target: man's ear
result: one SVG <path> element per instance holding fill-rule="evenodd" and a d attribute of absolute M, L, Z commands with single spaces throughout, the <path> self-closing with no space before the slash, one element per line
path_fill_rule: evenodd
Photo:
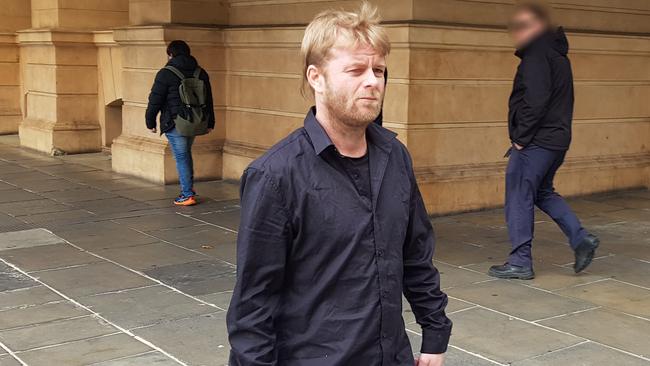
<path fill-rule="evenodd" d="M 324 89 L 324 76 L 319 68 L 313 65 L 309 65 L 307 69 L 306 74 L 307 80 L 312 88 L 316 94 L 322 92 Z"/>

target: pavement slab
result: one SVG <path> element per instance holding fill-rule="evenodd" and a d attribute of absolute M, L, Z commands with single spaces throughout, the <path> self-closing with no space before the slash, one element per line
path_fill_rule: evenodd
<path fill-rule="evenodd" d="M 583 310 L 595 307 L 591 303 L 558 295 L 545 291 L 526 286 L 512 281 L 496 281 L 484 282 L 455 288 L 447 290 L 448 295 L 468 302 L 473 303 L 527 320 L 533 321 Z"/>
<path fill-rule="evenodd" d="M 236 278 L 236 270 L 233 265 L 217 260 L 205 260 L 182 264 L 178 264 L 160 267 L 144 272 L 148 275 L 168 285 L 178 289 L 190 295 L 197 296 L 233 290 Z"/>
<path fill-rule="evenodd" d="M 650 340 L 647 335 L 650 334 L 650 321 L 615 311 L 603 309 L 597 309 L 551 319 L 540 322 L 540 324 L 566 332 L 622 350 L 650 359 Z"/>
<path fill-rule="evenodd" d="M 151 341 L 173 354 L 179 359 L 191 365 L 226 365 L 228 361 L 229 350 L 227 334 L 225 327 L 225 312 L 220 312 L 167 322 L 134 330 L 135 334 Z"/>
<path fill-rule="evenodd" d="M 41 281 L 73 298 L 80 296 L 123 290 L 153 285 L 156 283 L 134 272 L 109 262 L 100 262 L 72 267 L 41 272 L 37 275 Z"/>
<path fill-rule="evenodd" d="M 582 338 L 542 327 L 481 308 L 476 308 L 457 313 L 450 316 L 454 324 L 453 344 L 467 350 L 471 350 L 492 360 L 507 364 L 544 353 L 550 352 L 574 345 L 584 341 Z"/>
<path fill-rule="evenodd" d="M 163 242 L 155 242 L 157 243 L 144 244 L 131 247 L 127 252 L 121 248 L 112 248 L 94 251 L 96 254 L 130 268 L 142 271 L 146 271 L 161 267 L 177 264 L 181 264 L 196 261 L 205 260 L 206 256 L 188 249 Z"/>
<path fill-rule="evenodd" d="M 107 152 L 51 157 L 19 148 L 17 137 L 0 136 L 0 344 L 0 366 L 21 365 L 10 352 L 29 366 L 117 366 L 226 365 L 228 354 L 225 314 L 229 307 L 236 276 L 236 244 L 240 212 L 238 184 L 223 181 L 195 183 L 200 205 L 176 208 L 170 201 L 180 193 L 178 185 L 162 186 L 111 172 L 110 156 Z M 572 273 L 573 254 L 557 224 L 537 209 L 533 250 L 536 279 L 529 281 L 497 280 L 486 275 L 489 266 L 504 262 L 510 249 L 503 208 L 431 218 L 437 238 L 434 262 L 440 273 L 442 288 L 450 295 L 446 311 L 455 324 L 446 358 L 446 366 L 544 366 L 625 366 L 650 365 L 650 312 L 650 190 L 628 190 L 568 199 L 587 229 L 602 238 L 595 262 L 581 274 Z M 407 301 L 403 298 L 403 316 L 414 353 L 419 351 L 421 329 Z"/>
<path fill-rule="evenodd" d="M 642 359 L 601 345 L 591 342 L 587 342 L 561 350 L 549 353 L 533 358 L 513 363 L 512 366 L 553 366 L 560 365 L 583 366 L 647 366 L 650 362 Z"/>
<path fill-rule="evenodd" d="M 34 286 L 12 290 L 4 291 L 0 292 L 0 312 L 7 310 L 21 307 L 36 306 L 52 302 L 59 302 L 64 300 L 63 298 L 46 287 L 36 283 Z"/>
<path fill-rule="evenodd" d="M 89 364 L 96 363 L 121 357 L 141 354 L 152 350 L 150 347 L 132 337 L 125 334 L 117 334 L 93 338 L 62 344 L 54 347 L 43 348 L 17 353 L 18 356 L 31 366 L 51 366 L 55 365 L 76 366 L 85 366 Z"/>
<path fill-rule="evenodd" d="M 117 329 L 89 315 L 88 316 L 44 323 L 18 328 L 8 330 L 0 331 L 0 341 L 7 346 L 14 352 L 26 351 L 31 349 L 90 338 L 119 333 Z"/>
<path fill-rule="evenodd" d="M 117 359 L 105 361 L 102 362 L 89 364 L 88 366 L 162 366 L 179 366 L 181 364 L 159 352 L 149 352 L 144 354 L 133 356 L 129 356 Z"/>
<path fill-rule="evenodd" d="M 650 319 L 650 289 L 647 289 L 614 280 L 604 280 L 588 284 L 569 288 L 558 292 L 560 294 L 587 301 L 593 304 L 619 310 L 625 313 L 640 316 Z"/>
<path fill-rule="evenodd" d="M 58 244 L 44 245 L 40 246 L 0 251 L 0 257 L 27 272 L 39 271 L 87 264 L 101 261 L 102 260 L 84 251 L 78 249 L 64 242 Z"/>
<path fill-rule="evenodd" d="M 51 245 L 56 244 L 63 243 L 63 240 L 47 230 L 38 228 L 34 229 L 12 232 L 0 233 L 0 251 L 22 248 Z"/>
<path fill-rule="evenodd" d="M 87 311 L 67 301 L 61 301 L 34 306 L 30 306 L 12 309 L 0 312 L 0 330 L 5 330 L 61 320 L 90 315 Z"/>
<path fill-rule="evenodd" d="M 0 261 L 0 293 L 25 288 L 32 287 L 38 284 L 34 280 L 13 268 L 5 263 Z"/>
<path fill-rule="evenodd" d="M 202 303 L 162 285 L 154 286 L 96 295 L 81 297 L 78 301 L 87 306 L 94 312 L 98 313 L 105 318 L 125 329 L 133 329 L 203 314 L 212 313 L 220 309 Z"/>

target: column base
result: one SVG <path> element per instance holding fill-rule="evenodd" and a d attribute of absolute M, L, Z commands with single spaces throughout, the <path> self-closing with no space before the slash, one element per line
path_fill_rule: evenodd
<path fill-rule="evenodd" d="M 115 172 L 140 178 L 153 182 L 163 184 L 173 184 L 179 182 L 173 155 L 166 141 L 130 135 L 122 135 L 114 140 L 111 148 L 112 158 L 112 168 Z M 222 149 L 220 141 L 197 139 L 192 148 L 192 153 L 194 161 L 194 175 L 196 181 L 207 180 L 216 180 L 222 178 Z"/>
<path fill-rule="evenodd" d="M 48 121 L 34 120 L 23 120 L 19 127 L 19 134 L 21 146 L 50 154 L 57 153 L 73 154 L 95 152 L 101 151 L 101 130 L 99 124 L 85 123 L 61 123 Z"/>
<path fill-rule="evenodd" d="M 10 115 L 0 116 L 0 135 L 14 134 L 18 133 L 20 122 L 23 116 L 19 115 L 12 116 Z"/>
<path fill-rule="evenodd" d="M 428 211 L 431 215 L 443 215 L 503 206 L 505 194 L 505 178 L 506 162 L 477 165 L 464 165 L 415 169 L 416 177 Z M 564 196 L 578 196 L 617 190 L 648 187 L 648 173 L 650 169 L 650 154 L 642 153 L 594 157 L 571 158 L 566 161 L 555 180 L 558 193 Z"/>

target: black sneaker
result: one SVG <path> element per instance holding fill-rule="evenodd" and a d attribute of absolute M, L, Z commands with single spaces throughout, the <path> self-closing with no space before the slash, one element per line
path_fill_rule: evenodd
<path fill-rule="evenodd" d="M 588 267 L 592 261 L 595 255 L 595 251 L 598 247 L 600 242 L 598 238 L 592 234 L 588 234 L 578 246 L 575 250 L 575 258 L 574 269 L 575 273 L 579 273 Z"/>
<path fill-rule="evenodd" d="M 512 265 L 508 263 L 504 263 L 506 264 L 492 266 L 489 271 L 488 274 L 493 277 L 505 279 L 511 279 L 530 280 L 534 278 L 535 276 L 533 269 L 520 266 Z"/>

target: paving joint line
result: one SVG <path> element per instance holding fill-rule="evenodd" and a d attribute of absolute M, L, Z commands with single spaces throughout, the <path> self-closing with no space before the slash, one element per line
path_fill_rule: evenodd
<path fill-rule="evenodd" d="M 532 323 L 537 323 L 548 320 L 555 319 L 571 315 L 579 314 L 581 313 L 599 309 L 603 307 L 601 306 L 596 306 L 589 308 L 575 311 L 567 313 L 540 319 L 532 321 Z"/>
<path fill-rule="evenodd" d="M 75 320 L 93 316 L 90 314 L 83 314 L 85 315 L 80 315 L 63 318 L 53 319 L 40 322 L 21 325 L 9 328 L 2 329 L 2 332 L 8 331 L 12 331 L 17 330 L 30 328 L 36 326 L 54 324 L 71 320 Z M 35 306 L 28 306 L 23 309 L 28 309 L 32 307 L 37 307 Z M 64 301 L 60 301 L 60 303 L 67 303 Z M 40 305 L 46 305 L 45 303 Z"/>
<path fill-rule="evenodd" d="M 583 340 L 585 341 L 576 344 L 560 348 L 549 352 L 543 353 L 525 358 L 524 360 L 530 360 L 534 359 L 548 355 L 563 351 L 583 345 L 589 343 L 593 343 L 592 341 L 588 340 Z"/>
<path fill-rule="evenodd" d="M 27 363 L 18 356 L 17 356 L 15 352 L 14 352 L 7 346 L 2 342 L 0 340 L 0 349 L 4 349 L 7 353 L 8 354 L 21 364 L 21 366 L 29 366 Z"/>
<path fill-rule="evenodd" d="M 183 362 L 160 347 L 142 337 L 141 337 L 109 320 L 98 313 L 90 309 L 89 307 L 82 304 L 51 286 L 43 282 L 39 279 L 30 275 L 11 263 L 8 262 L 0 257 L 0 261 L 38 282 L 65 299 L 77 306 L 93 314 L 98 318 L 122 332 L 151 348 L 157 350 L 178 363 L 183 366 L 190 366 Z M 22 363 L 26 366 L 29 366 L 25 363 Z"/>
<path fill-rule="evenodd" d="M 55 344 L 40 346 L 28 349 L 14 352 L 17 354 L 21 354 L 36 351 L 44 350 L 70 344 L 84 341 L 88 340 L 92 340 L 99 339 L 116 335 L 121 334 L 125 334 L 118 329 L 116 331 L 108 334 L 104 334 L 96 336 L 85 338 L 66 341 Z M 92 315 L 87 315 L 92 317 Z"/>
<path fill-rule="evenodd" d="M 447 297 L 467 302 L 476 306 L 479 308 L 492 312 L 517 320 L 536 326 L 559 333 L 574 337 L 580 339 L 585 340 L 589 340 L 596 344 L 602 345 L 607 347 L 629 355 L 648 361 L 650 361 L 650 358 L 639 355 L 611 346 L 605 344 L 597 341 L 564 331 L 557 329 L 541 324 L 532 322 L 522 318 L 503 312 L 493 309 L 465 300 L 457 298 L 450 296 Z"/>
<path fill-rule="evenodd" d="M 500 366 L 508 366 L 508 364 L 504 364 L 491 359 L 480 354 L 469 351 L 457 346 L 450 344 L 449 343 L 449 347 L 451 347 L 476 357 Z M 406 332 L 408 332 L 412 333 L 421 337 L 423 335 L 419 332 L 415 331 L 408 328 L 406 328 Z"/>
<path fill-rule="evenodd" d="M 174 246 L 194 253 L 199 254 L 209 259 L 213 259 L 227 264 L 236 267 L 236 265 L 222 259 L 211 256 L 210 255 L 194 249 L 188 248 L 167 240 L 159 238 L 154 235 L 148 233 L 134 228 L 128 227 L 137 232 L 150 237 L 157 239 L 157 240 Z M 145 245 L 147 244 L 142 244 Z"/>
<path fill-rule="evenodd" d="M 180 212 L 175 213 L 179 215 L 188 218 L 198 221 L 204 224 L 214 226 L 220 228 L 220 229 L 228 231 L 232 233 L 238 234 L 238 231 L 216 224 L 203 220 L 197 218 Z"/>
<path fill-rule="evenodd" d="M 227 311 L 220 307 L 215 304 L 210 303 L 195 296 L 186 293 L 180 290 L 146 274 L 142 272 L 121 264 L 117 262 L 104 257 L 100 255 L 80 247 L 74 244 L 67 240 L 62 238 L 65 242 L 74 247 L 91 255 L 118 266 L 126 270 L 136 274 L 165 287 L 170 289 L 175 292 L 192 299 L 205 305 L 210 306 L 222 311 Z M 54 235 L 51 231 L 46 230 Z"/>

